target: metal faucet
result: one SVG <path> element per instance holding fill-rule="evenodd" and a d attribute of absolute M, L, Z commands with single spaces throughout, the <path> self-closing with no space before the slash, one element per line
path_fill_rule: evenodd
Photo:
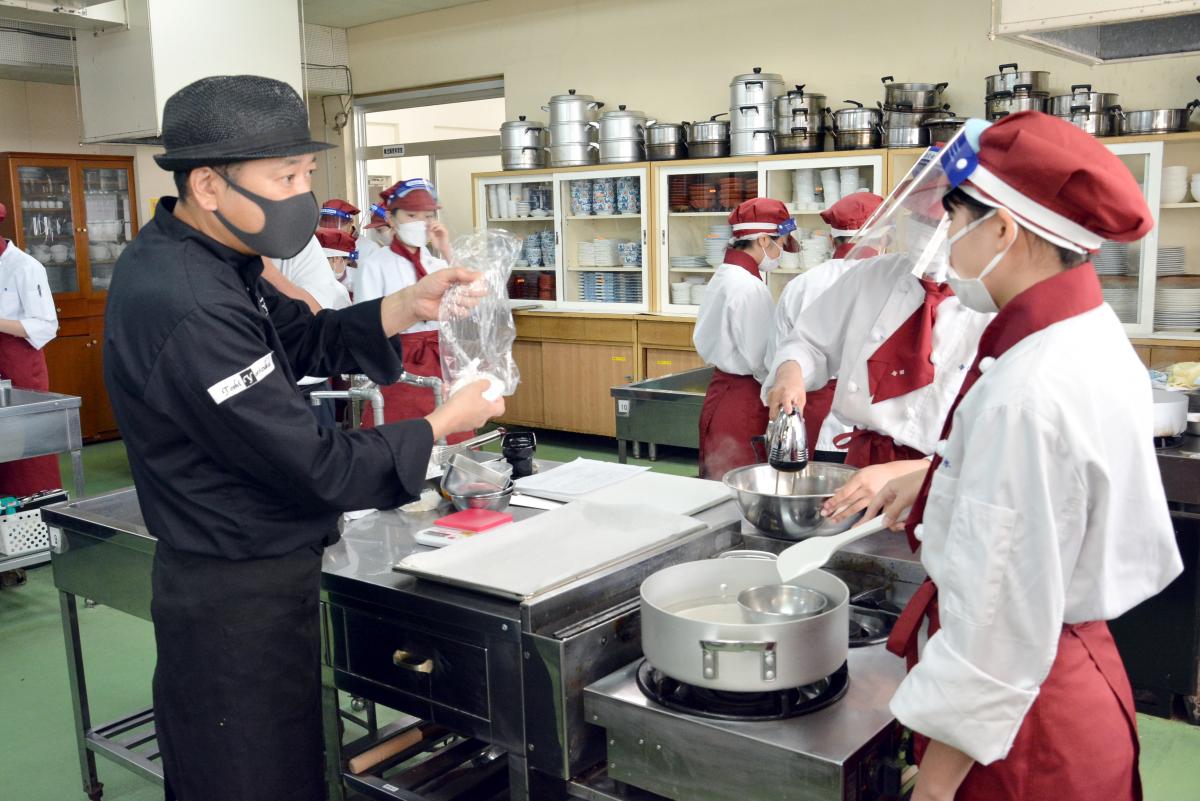
<path fill-rule="evenodd" d="M 318 407 L 323 399 L 342 399 L 359 402 L 368 401 L 372 404 L 373 417 L 375 426 L 384 426 L 384 398 L 377 385 L 365 376 L 351 376 L 351 387 L 347 390 L 316 390 L 309 394 L 310 404 Z M 435 409 L 443 404 L 442 391 L 443 382 L 440 378 L 432 376 L 423 376 L 402 372 L 397 382 L 413 386 L 429 388 L 434 393 Z M 356 406 L 352 406 L 352 422 L 355 428 L 358 424 L 358 411 Z M 445 437 L 438 439 L 438 445 L 446 445 Z"/>

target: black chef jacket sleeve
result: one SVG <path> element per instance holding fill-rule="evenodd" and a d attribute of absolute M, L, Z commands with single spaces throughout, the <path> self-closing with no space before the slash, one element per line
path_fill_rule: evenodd
<path fill-rule="evenodd" d="M 175 328 L 159 354 L 145 388 L 145 400 L 155 411 L 173 418 L 212 459 L 250 482 L 319 508 L 347 511 L 368 508 L 392 508 L 420 494 L 433 444 L 432 429 L 424 418 L 348 432 L 320 427 L 269 344 L 263 320 L 250 305 L 213 304 L 193 309 Z"/>
<path fill-rule="evenodd" d="M 260 282 L 260 289 L 274 326 L 287 353 L 294 375 L 324 376 L 347 373 L 363 373 L 380 385 L 394 384 L 403 370 L 398 336 L 385 341 L 381 326 L 381 298 L 337 310 L 322 310 L 314 315 L 306 304 L 283 295 L 265 282 Z"/>

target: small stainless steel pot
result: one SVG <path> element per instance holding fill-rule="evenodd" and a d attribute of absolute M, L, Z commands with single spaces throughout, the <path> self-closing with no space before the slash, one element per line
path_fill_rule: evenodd
<path fill-rule="evenodd" d="M 620 105 L 617 110 L 607 111 L 600 116 L 599 125 L 599 138 L 601 142 L 608 140 L 624 140 L 633 139 L 644 140 L 646 127 L 654 121 L 649 119 L 645 113 L 640 111 L 627 110 L 626 105 Z"/>
<path fill-rule="evenodd" d="M 643 653 L 652 665 L 678 681 L 711 689 L 738 692 L 755 692 L 807 685 L 833 674 L 846 660 L 848 651 L 849 592 L 844 582 L 824 570 L 813 571 L 792 583 L 821 592 L 828 600 L 825 610 L 812 616 L 772 623 L 747 623 L 736 598 L 748 588 L 780 583 L 774 559 L 736 558 L 714 559 L 677 564 L 654 573 L 642 583 L 640 604 Z"/>
<path fill-rule="evenodd" d="M 1124 111 L 1115 106 L 1112 113 L 1116 116 L 1119 135 L 1157 134 L 1184 132 L 1188 130 L 1191 115 L 1200 104 L 1200 99 L 1192 100 L 1185 108 Z"/>
<path fill-rule="evenodd" d="M 942 94 L 948 86 L 948 82 L 932 83 L 906 82 L 896 83 L 891 75 L 881 78 L 885 91 L 884 105 L 892 108 L 908 107 L 915 111 L 935 109 L 942 105 Z"/>
<path fill-rule="evenodd" d="M 1044 71 L 1020 70 L 1018 63 L 999 64 L 999 72 L 990 76 L 986 79 L 986 94 L 989 98 L 1003 92 L 1014 92 L 1018 86 L 1028 86 L 1031 94 L 1049 95 L 1050 72 Z"/>
<path fill-rule="evenodd" d="M 673 143 L 671 144 L 646 145 L 646 155 L 649 161 L 674 160 L 683 159 L 688 157 L 689 149 L 683 143 Z"/>
<path fill-rule="evenodd" d="M 852 106 L 827 113 L 832 121 L 831 126 L 835 133 L 842 131 L 875 131 L 882 122 L 882 111 L 877 108 L 865 108 L 862 103 L 852 100 L 843 100 Z"/>
<path fill-rule="evenodd" d="M 881 127 L 881 144 L 888 148 L 904 148 L 927 147 L 930 142 L 928 129 L 921 125 L 905 127 Z"/>
<path fill-rule="evenodd" d="M 787 115 L 781 116 L 776 110 L 774 130 L 777 135 L 784 135 L 789 134 L 798 129 L 803 130 L 819 130 L 825 127 L 825 118 L 823 110 L 820 114 L 814 116 L 806 109 L 798 109 L 791 110 Z"/>
<path fill-rule="evenodd" d="M 570 89 L 567 95 L 557 95 L 552 97 L 547 105 L 541 107 L 543 111 L 550 112 L 550 126 L 560 123 L 575 122 L 594 122 L 598 111 L 605 104 L 588 95 L 577 95 L 575 89 Z"/>
<path fill-rule="evenodd" d="M 687 154 L 689 158 L 723 158 L 730 155 L 730 142 L 727 140 L 723 141 L 690 142 L 687 148 Z M 655 157 L 651 156 L 652 161 Z"/>
<path fill-rule="evenodd" d="M 734 156 L 757 155 L 770 155 L 774 153 L 773 133 L 769 130 L 757 130 L 755 131 L 736 131 L 731 133 L 730 144 L 730 155 Z"/>
<path fill-rule="evenodd" d="M 717 120 L 721 116 L 728 116 L 728 111 L 713 115 L 708 121 L 699 121 L 690 123 L 687 130 L 687 142 L 692 143 L 701 142 L 705 143 L 720 142 L 727 142 L 730 134 L 730 122 L 726 120 Z"/>
<path fill-rule="evenodd" d="M 865 130 L 857 130 L 835 131 L 834 136 L 835 150 L 841 151 L 846 150 L 875 149 L 880 148 L 882 136 L 879 127 Z"/>
<path fill-rule="evenodd" d="M 599 125 L 595 122 L 569 122 L 552 124 L 549 129 L 551 146 L 563 146 L 571 144 L 585 144 L 595 141 Z"/>
<path fill-rule="evenodd" d="M 1109 111 L 1094 112 L 1087 106 L 1081 105 L 1073 108 L 1067 115 L 1056 115 L 1088 133 L 1097 137 L 1105 137 L 1114 135 L 1114 121 L 1118 118 Z"/>
<path fill-rule="evenodd" d="M 735 76 L 730 83 L 730 106 L 733 108 L 747 105 L 770 104 L 785 91 L 782 76 L 771 73 L 763 73 L 761 67 L 754 67 L 752 73 Z"/>
<path fill-rule="evenodd" d="M 772 129 L 774 125 L 774 106 L 768 103 L 753 105 L 744 105 L 730 109 L 730 125 L 731 133 L 735 134 L 741 132 Z"/>
<path fill-rule="evenodd" d="M 548 148 L 540 147 L 522 147 L 520 148 L 502 148 L 501 152 L 502 160 L 502 169 L 507 170 L 538 169 L 546 167 L 546 152 Z"/>
<path fill-rule="evenodd" d="M 1028 85 L 1023 85 L 1011 91 L 1006 90 L 994 95 L 989 95 L 986 101 L 986 115 L 989 120 L 995 120 L 1013 113 L 1024 111 L 1036 111 L 1045 112 L 1049 104 L 1049 97 L 1043 94 L 1035 94 L 1028 91 Z"/>
<path fill-rule="evenodd" d="M 563 145 L 553 145 L 549 148 L 550 162 L 550 167 L 580 166 L 596 164 L 598 160 L 598 153 L 599 145 L 593 141 L 589 143 L 574 143 Z"/>
<path fill-rule="evenodd" d="M 626 139 L 606 140 L 602 139 L 599 143 L 599 162 L 603 164 L 624 163 L 642 161 L 646 159 L 645 145 L 641 139 Z"/>
<path fill-rule="evenodd" d="M 817 94 L 805 93 L 803 85 L 796 85 L 796 89 L 776 98 L 774 105 L 775 129 L 776 134 L 789 134 L 793 128 L 816 128 L 824 125 L 824 113 L 826 106 L 826 96 Z"/>
<path fill-rule="evenodd" d="M 1094 92 L 1090 84 L 1077 84 L 1072 86 L 1070 94 L 1052 96 L 1049 100 L 1048 112 L 1053 115 L 1065 117 L 1075 113 L 1078 107 L 1083 106 L 1088 110 L 1098 114 L 1102 114 L 1112 107 L 1118 105 L 1118 93 Z"/>
<path fill-rule="evenodd" d="M 681 145 L 686 143 L 686 124 L 680 123 L 672 123 L 654 122 L 645 128 L 645 142 L 648 146 L 669 145 Z"/>
<path fill-rule="evenodd" d="M 791 133 L 783 134 L 776 133 L 774 137 L 776 153 L 793 153 L 820 152 L 825 149 L 825 131 L 819 128 L 807 129 L 796 128 Z"/>
<path fill-rule="evenodd" d="M 941 145 L 949 142 L 966 123 L 966 118 L 954 117 L 940 117 L 928 120 L 922 124 L 929 132 L 929 145 Z"/>
<path fill-rule="evenodd" d="M 920 126 L 927 120 L 936 116 L 953 116 L 949 109 L 949 104 L 944 105 L 940 109 L 916 111 L 906 107 L 888 108 L 878 104 L 882 117 L 882 125 L 886 128 L 912 128 Z"/>
<path fill-rule="evenodd" d="M 547 129 L 543 123 L 535 121 L 527 121 L 525 116 L 521 115 L 517 120 L 504 122 L 501 126 L 501 149 L 513 149 L 527 147 L 540 148 L 549 145 Z"/>

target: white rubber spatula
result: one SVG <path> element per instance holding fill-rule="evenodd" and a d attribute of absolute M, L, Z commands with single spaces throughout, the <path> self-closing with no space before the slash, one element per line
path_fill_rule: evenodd
<path fill-rule="evenodd" d="M 783 584 L 789 583 L 803 575 L 824 566 L 836 551 L 862 538 L 881 531 L 886 527 L 884 519 L 881 515 L 866 523 L 836 535 L 811 537 L 787 548 L 777 556 L 776 566 Z"/>

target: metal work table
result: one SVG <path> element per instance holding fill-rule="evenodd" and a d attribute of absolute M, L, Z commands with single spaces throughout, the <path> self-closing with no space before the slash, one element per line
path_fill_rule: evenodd
<path fill-rule="evenodd" d="M 694 448 L 699 448 L 699 424 L 700 412 L 713 371 L 713 367 L 704 367 L 662 377 L 611 388 L 610 392 L 614 400 L 619 462 L 626 463 L 628 445 L 632 442 L 634 458 L 640 458 L 640 442 L 647 442 L 650 460 L 656 460 L 658 444 Z"/>
<path fill-rule="evenodd" d="M 79 415 L 81 401 L 79 397 L 14 388 L 9 381 L 3 379 L 0 383 L 0 462 L 15 461 L 33 457 L 71 453 L 75 498 L 84 496 L 84 481 L 82 459 L 82 439 Z M 13 570 L 43 563 L 50 560 L 49 548 L 12 557 L 0 556 L 0 571 Z M 4 488 L 0 487 L 1 496 Z"/>

